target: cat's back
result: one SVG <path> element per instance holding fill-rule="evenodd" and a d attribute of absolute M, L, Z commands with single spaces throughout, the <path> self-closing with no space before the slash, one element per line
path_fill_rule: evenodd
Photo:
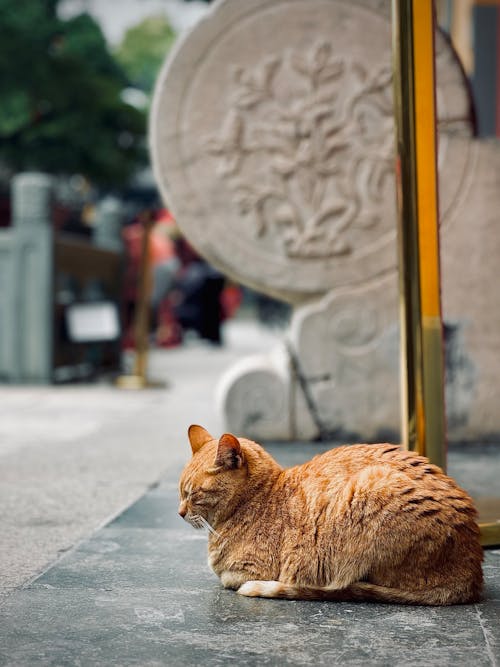
<path fill-rule="evenodd" d="M 290 470 L 293 477 L 291 486 L 297 489 L 297 495 L 312 514 L 325 517 L 326 521 L 335 523 L 341 516 L 361 526 L 367 522 L 376 528 L 380 522 L 396 527 L 404 524 L 406 531 L 411 524 L 416 531 L 443 531 L 443 540 L 451 529 L 466 530 L 477 543 L 477 514 L 472 498 L 438 467 L 430 463 L 428 459 L 393 444 L 373 445 L 351 445 L 338 447 L 319 455 L 302 465 Z"/>
<path fill-rule="evenodd" d="M 360 491 L 363 487 L 383 490 L 384 494 L 390 492 L 407 495 L 410 500 L 416 492 L 442 493 L 446 492 L 469 502 L 469 496 L 449 477 L 438 467 L 432 464 L 424 457 L 403 449 L 398 445 L 385 443 L 383 444 L 367 444 L 349 445 L 337 447 L 315 457 L 301 466 L 297 466 L 295 474 L 301 479 L 303 487 L 312 489 L 341 488 L 347 483 L 352 484 Z"/>
<path fill-rule="evenodd" d="M 356 444 L 339 446 L 317 455 L 310 460 L 292 470 L 304 478 L 315 477 L 332 479 L 336 477 L 351 477 L 357 473 L 371 466 L 387 466 L 391 469 L 395 468 L 401 470 L 415 468 L 410 464 L 416 458 L 412 453 L 402 450 L 399 445 L 384 443 L 382 444 Z M 417 457 L 420 462 L 430 465 L 428 461 L 422 457 Z"/>
<path fill-rule="evenodd" d="M 363 444 L 345 445 L 336 447 L 316 456 L 301 466 L 297 466 L 297 470 L 307 476 L 311 474 L 330 477 L 337 474 L 350 476 L 371 466 L 386 466 L 390 469 L 398 470 L 404 472 L 413 477 L 419 477 L 428 474 L 438 475 L 443 473 L 438 467 L 430 463 L 428 459 L 424 457 L 403 449 L 398 445 L 387 443 L 381 444 Z"/>

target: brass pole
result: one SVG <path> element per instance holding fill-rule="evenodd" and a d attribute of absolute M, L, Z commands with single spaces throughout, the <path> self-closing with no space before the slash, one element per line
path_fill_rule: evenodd
<path fill-rule="evenodd" d="M 436 146 L 436 120 L 434 50 L 435 23 L 432 0 L 392 0 L 394 100 L 397 148 L 396 173 L 398 215 L 399 289 L 401 339 L 402 405 L 402 429 L 404 446 L 425 456 L 442 468 L 446 468 L 446 435 L 444 394 L 442 329 L 440 291 L 438 205 Z M 481 541 L 484 546 L 500 545 L 500 523 L 497 498 L 477 502 L 484 520 L 480 523 Z"/>
<path fill-rule="evenodd" d="M 139 272 L 138 289 L 134 319 L 135 353 L 134 367 L 132 375 L 123 375 L 117 378 L 116 384 L 119 388 L 126 389 L 159 388 L 166 386 L 164 382 L 147 380 L 147 368 L 149 344 L 150 303 L 152 288 L 152 260 L 150 252 L 150 239 L 154 220 L 149 210 L 143 217 L 142 225 L 141 252 L 139 266 Z"/>
<path fill-rule="evenodd" d="M 403 442 L 408 449 L 427 456 L 432 462 L 446 469 L 446 449 L 439 263 L 438 210 L 436 155 L 436 121 L 434 73 L 434 27 L 433 4 L 431 0 L 393 0 L 393 57 L 397 160 L 396 165 L 399 224 L 399 265 L 400 321 L 401 325 L 402 421 Z"/>
<path fill-rule="evenodd" d="M 135 316 L 134 329 L 136 352 L 134 368 L 134 375 L 146 382 L 148 347 L 149 326 L 150 320 L 150 300 L 152 288 L 152 271 L 150 251 L 150 241 L 153 222 L 152 215 L 148 212 L 143 219 L 143 231 L 141 241 L 141 249 L 138 291 Z"/>

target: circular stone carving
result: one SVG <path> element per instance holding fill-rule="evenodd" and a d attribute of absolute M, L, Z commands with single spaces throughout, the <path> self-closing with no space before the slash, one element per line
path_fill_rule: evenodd
<path fill-rule="evenodd" d="M 391 66 L 391 32 L 387 2 L 363 0 L 344 2 L 337 0 L 228 0 L 217 3 L 208 17 L 180 42 L 158 80 L 151 121 L 151 146 L 156 177 L 167 205 L 171 207 L 183 232 L 204 257 L 238 281 L 294 303 L 341 286 L 363 282 L 396 267 L 396 228 L 393 165 L 393 120 Z M 445 68 L 444 94 L 437 93 L 441 119 L 449 115 L 446 102 L 453 97 L 453 120 L 464 118 L 461 128 L 467 130 L 468 100 L 459 69 L 444 40 L 438 41 L 438 70 Z"/>

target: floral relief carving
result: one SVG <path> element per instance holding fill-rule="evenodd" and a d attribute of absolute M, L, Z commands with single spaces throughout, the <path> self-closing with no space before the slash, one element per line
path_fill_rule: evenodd
<path fill-rule="evenodd" d="M 387 178 L 392 175 L 393 152 L 392 96 L 390 67 L 369 70 L 351 58 L 336 56 L 329 42 L 319 42 L 305 54 L 292 49 L 281 56 L 268 57 L 252 68 L 233 67 L 227 109 L 219 133 L 206 139 L 204 145 L 207 152 L 215 161 L 218 175 L 230 190 L 244 216 L 248 217 L 257 237 L 271 234 L 276 237 L 289 257 L 314 258 L 347 255 L 362 241 L 367 229 L 385 230 Z"/>

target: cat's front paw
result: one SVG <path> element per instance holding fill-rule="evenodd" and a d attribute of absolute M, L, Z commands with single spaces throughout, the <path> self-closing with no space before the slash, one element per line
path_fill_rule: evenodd
<path fill-rule="evenodd" d="M 256 597 L 271 598 L 278 597 L 283 585 L 277 581 L 248 581 L 241 585 L 237 591 L 238 594 L 249 597 Z"/>

